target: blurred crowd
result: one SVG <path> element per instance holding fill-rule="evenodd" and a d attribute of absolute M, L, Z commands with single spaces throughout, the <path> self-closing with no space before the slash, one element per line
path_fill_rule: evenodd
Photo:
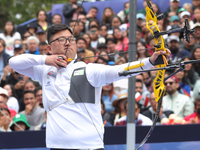
<path fill-rule="evenodd" d="M 38 130 L 45 129 L 47 117 L 43 107 L 42 96 L 42 88 L 39 82 L 26 76 L 20 74 L 11 68 L 8 63 L 9 58 L 26 53 L 37 55 L 49 55 L 46 31 L 48 27 L 55 24 L 62 23 L 63 17 L 59 14 L 54 14 L 50 20 L 47 20 L 47 16 L 45 10 L 39 10 L 36 15 L 38 20 L 27 25 L 25 33 L 20 33 L 15 30 L 14 22 L 10 21 L 6 21 L 4 30 L 0 35 L 0 127 L 0 131 L 9 132 L 9 131 Z M 128 62 L 129 38 L 129 2 L 124 3 L 124 9 L 118 12 L 114 12 L 112 8 L 106 7 L 100 20 L 96 18 L 99 9 L 93 5 L 87 13 L 81 5 L 75 0 L 69 0 L 69 3 L 65 4 L 63 8 L 63 15 L 65 20 L 65 24 L 69 25 L 73 30 L 77 45 L 77 60 L 87 63 L 98 63 L 106 65 L 120 65 Z M 176 74 L 165 81 L 166 91 L 157 122 L 158 125 L 179 124 L 189 124 L 200 123 L 200 63 L 185 65 L 185 70 Z M 167 63 L 172 64 L 182 61 L 195 60 L 200 59 L 200 0 L 192 0 L 192 3 L 184 3 L 181 7 L 180 0 L 168 0 L 170 5 L 164 12 L 165 18 L 158 21 L 158 26 L 161 31 L 171 30 L 183 27 L 185 24 L 185 19 L 188 19 L 190 29 L 195 29 L 196 33 L 190 34 L 190 44 L 183 39 L 183 34 L 179 32 L 162 36 L 171 52 Z M 123 79 L 102 87 L 101 106 L 101 113 L 105 126 L 111 126 L 126 125 L 127 121 L 127 111 L 128 105 L 127 101 L 128 95 L 128 79 Z M 136 98 L 135 111 L 136 125 L 151 125 L 155 117 L 157 104 L 155 101 L 155 95 L 153 89 L 153 81 L 157 74 L 157 70 L 136 75 L 135 90 L 135 100 Z M 143 3 L 144 9 L 137 11 L 136 20 L 137 27 L 136 31 L 137 49 L 136 60 L 140 61 L 153 54 L 155 42 L 153 36 L 146 26 L 146 13 L 145 9 L 147 5 L 145 1 Z M 162 14 L 158 6 L 150 0 L 153 8 L 157 15 Z M 172 71 L 166 72 L 165 77 L 177 70 Z"/>

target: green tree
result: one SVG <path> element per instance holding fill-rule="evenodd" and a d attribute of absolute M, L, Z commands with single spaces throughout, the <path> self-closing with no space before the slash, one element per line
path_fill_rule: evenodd
<path fill-rule="evenodd" d="M 52 4 L 67 3 L 68 3 L 69 0 L 0 0 L 0 30 L 3 30 L 4 26 L 6 21 L 10 20 L 14 22 L 17 25 L 29 20 L 36 17 L 36 14 L 38 10 L 42 9 L 46 11 L 47 12 L 51 10 Z"/>

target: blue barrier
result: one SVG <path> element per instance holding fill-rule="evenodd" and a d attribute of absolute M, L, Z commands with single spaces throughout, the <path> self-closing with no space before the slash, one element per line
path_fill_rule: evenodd
<path fill-rule="evenodd" d="M 200 146 L 200 143 L 194 141 L 200 141 L 200 126 L 199 124 L 197 125 L 178 125 L 170 126 L 172 125 L 166 126 L 156 126 L 151 136 L 147 142 L 148 147 L 162 147 L 163 142 L 164 143 L 168 143 L 170 145 L 171 142 L 183 145 L 189 143 L 189 144 L 194 143 Z M 0 149 L 12 149 L 16 148 L 20 149 L 25 148 L 44 148 L 45 146 L 45 131 L 25 131 L 23 132 L 15 132 L 7 133 L 1 132 L 0 135 Z M 118 150 L 119 147 L 121 147 L 121 150 L 125 149 L 126 145 L 126 127 L 124 126 L 120 126 L 118 127 L 105 127 L 105 131 L 104 142 L 108 147 L 113 147 L 108 150 Z M 136 129 L 136 143 L 140 143 L 143 139 L 144 137 L 147 133 L 150 127 L 148 126 L 137 126 Z M 144 147 L 144 150 L 151 150 L 149 149 L 145 149 Z M 182 148 L 181 150 L 187 150 Z M 169 149 L 164 149 L 167 150 Z"/>

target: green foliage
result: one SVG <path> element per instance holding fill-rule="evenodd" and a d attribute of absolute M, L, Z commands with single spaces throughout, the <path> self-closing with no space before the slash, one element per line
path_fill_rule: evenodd
<path fill-rule="evenodd" d="M 17 25 L 24 22 L 36 17 L 36 14 L 38 10 L 42 9 L 46 11 L 47 12 L 51 10 L 51 8 L 52 4 L 67 3 L 68 3 L 69 0 L 0 0 L 0 29 L 3 30 L 4 26 L 6 21 L 10 20 L 14 22 Z M 22 17 L 18 18 L 17 19 L 16 15 Z"/>

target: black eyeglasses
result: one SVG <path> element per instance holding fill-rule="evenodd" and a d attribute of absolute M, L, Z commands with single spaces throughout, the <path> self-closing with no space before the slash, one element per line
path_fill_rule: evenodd
<path fill-rule="evenodd" d="M 165 86 L 169 83 L 171 85 L 175 82 L 165 82 L 165 84 L 164 82 Z"/>
<path fill-rule="evenodd" d="M 53 42 L 57 40 L 59 40 L 57 41 L 61 44 L 66 44 L 67 41 L 69 41 L 69 43 L 74 44 L 76 43 L 76 41 L 74 37 L 64 38 L 66 37 L 60 37 L 58 38 L 57 38 L 49 43 L 49 45 Z"/>

